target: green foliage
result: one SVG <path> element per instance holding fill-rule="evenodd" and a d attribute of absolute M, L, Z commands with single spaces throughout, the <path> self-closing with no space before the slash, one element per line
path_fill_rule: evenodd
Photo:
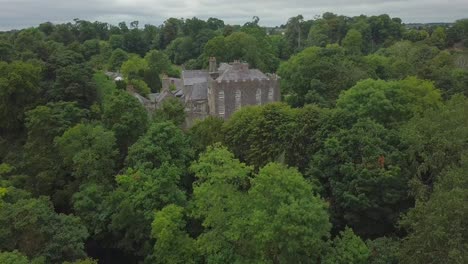
<path fill-rule="evenodd" d="M 118 187 L 108 199 L 109 207 L 114 212 L 111 217 L 111 221 L 108 227 L 118 237 L 117 246 L 142 257 L 149 256 L 153 242 L 150 238 L 151 232 L 151 226 L 156 210 L 160 210 L 170 204 L 184 205 L 185 201 L 185 195 L 179 187 L 179 184 L 182 173 L 182 169 L 164 162 L 158 169 L 129 169 L 122 175 L 117 176 Z"/>
<path fill-rule="evenodd" d="M 292 111 L 290 107 L 284 104 L 274 103 L 276 104 L 269 104 L 263 107 L 258 106 L 246 107 L 235 113 L 224 125 L 225 142 L 230 149 L 242 160 L 258 168 L 264 166 L 269 162 L 277 160 L 282 155 L 284 155 L 285 147 L 285 142 L 290 131 L 287 127 L 291 124 L 292 116 Z"/>
<path fill-rule="evenodd" d="M 369 263 L 374 264 L 399 264 L 399 252 L 400 242 L 398 239 L 394 238 L 381 237 L 376 239 L 367 241 L 367 245 L 370 251 L 371 251 L 371 255 L 369 259 Z"/>
<path fill-rule="evenodd" d="M 429 109 L 421 116 L 416 116 L 405 125 L 401 130 L 402 140 L 408 146 L 407 151 L 409 164 L 408 166 L 413 174 L 412 187 L 414 195 L 424 197 L 431 188 L 436 177 L 440 173 L 450 166 L 461 164 L 461 157 L 467 153 L 468 125 L 468 100 L 462 96 L 455 96 L 450 100 L 439 110 Z"/>
<path fill-rule="evenodd" d="M 380 80 L 373 80 L 369 79 L 360 82 L 348 90 L 342 93 L 337 101 L 337 108 L 362 118 L 371 118 L 377 122 L 386 126 L 398 125 L 409 120 L 412 116 L 420 114 L 427 109 L 440 107 L 441 103 L 441 99 L 440 92 L 435 88 L 431 82 L 425 81 L 413 77 L 409 77 L 404 80 L 398 81 L 388 82 Z"/>
<path fill-rule="evenodd" d="M 124 62 L 128 60 L 128 54 L 123 50 L 119 48 L 115 50 L 114 50 L 109 60 L 109 69 L 112 70 L 119 70 Z"/>
<path fill-rule="evenodd" d="M 283 94 L 288 102 L 294 106 L 301 106 L 307 103 L 317 103 L 323 105 L 332 105 L 341 91 L 354 85 L 358 80 L 367 78 L 367 73 L 356 62 L 345 56 L 345 50 L 338 46 L 329 46 L 325 48 L 314 47 L 308 48 L 283 63 L 278 70 L 278 74 L 282 77 L 281 82 L 281 86 L 283 90 Z M 340 75 L 340 79 L 335 77 Z"/>
<path fill-rule="evenodd" d="M 85 64 L 72 64 L 58 69 L 56 73 L 56 81 L 52 89 L 47 92 L 53 101 L 65 101 L 76 102 L 83 107 L 89 107 L 94 103 L 97 97 L 97 92 L 93 80 L 93 71 L 91 67 Z"/>
<path fill-rule="evenodd" d="M 191 140 L 192 146 L 194 148 L 196 155 L 206 150 L 207 147 L 212 145 L 223 141 L 223 136 L 222 129 L 224 122 L 223 118 L 209 116 L 202 121 L 198 121 L 190 128 L 189 132 L 189 136 Z"/>
<path fill-rule="evenodd" d="M 363 241 L 357 236 L 354 233 L 351 228 L 346 228 L 344 231 L 340 232 L 340 236 L 335 238 L 333 241 L 333 245 L 330 251 L 325 257 L 323 263 L 330 264 L 343 264 L 347 263 L 360 264 L 366 264 L 370 262 L 368 260 L 371 253 L 369 249 Z"/>
<path fill-rule="evenodd" d="M 10 63 L 0 62 L 0 130 L 5 131 L 7 129 L 13 133 L 18 132 L 22 125 L 25 115 L 25 111 L 35 103 L 40 90 L 39 85 L 41 70 L 39 66 L 29 63 L 18 61 Z"/>
<path fill-rule="evenodd" d="M 151 91 L 150 87 L 149 87 L 145 81 L 137 79 L 133 79 L 133 80 L 128 81 L 128 85 L 132 86 L 133 90 L 143 96 L 147 96 Z"/>
<path fill-rule="evenodd" d="M 93 75 L 93 80 L 95 84 L 97 91 L 97 100 L 102 106 L 104 99 L 113 94 L 116 89 L 117 89 L 116 84 L 114 81 L 108 79 L 108 78 L 104 73 L 98 72 Z"/>
<path fill-rule="evenodd" d="M 65 262 L 62 264 L 98 264 L 98 261 L 93 259 L 87 258 L 88 259 L 79 260 L 72 262 Z"/>
<path fill-rule="evenodd" d="M 328 220 L 325 203 L 318 197 L 313 194 L 311 185 L 305 181 L 297 171 L 278 164 L 270 164 L 263 168 L 255 178 L 249 179 L 253 169 L 246 166 L 234 158 L 232 154 L 222 147 L 209 148 L 192 167 L 197 179 L 194 186 L 193 213 L 195 217 L 200 218 L 206 231 L 196 239 L 201 251 L 207 256 L 209 262 L 221 261 L 226 262 L 264 262 L 269 263 L 280 262 L 298 262 L 303 261 L 318 263 L 318 259 L 325 245 L 323 239 L 327 237 L 331 226 Z"/>
<path fill-rule="evenodd" d="M 335 132 L 331 131 L 325 132 L 326 137 L 320 150 L 313 155 L 309 174 L 315 179 L 320 179 L 331 198 L 334 202 L 332 208 L 333 215 L 336 226 L 351 226 L 359 235 L 377 235 L 384 234 L 392 230 L 401 210 L 405 209 L 407 202 L 407 193 L 408 175 L 399 167 L 403 154 L 396 148 L 399 144 L 399 139 L 394 131 L 389 130 L 369 119 L 359 120 L 348 129 L 339 129 Z"/>
<path fill-rule="evenodd" d="M 179 98 L 170 98 L 168 99 L 163 101 L 160 107 L 161 108 L 156 109 L 154 113 L 154 119 L 160 121 L 170 121 L 179 126 L 183 124 L 185 121 L 186 115 L 185 111 L 185 107 Z"/>
<path fill-rule="evenodd" d="M 454 263 L 466 263 L 468 260 L 468 233 L 465 227 L 468 216 L 468 207 L 466 202 L 468 199 L 468 183 L 466 175 L 468 170 L 468 156 L 464 156 L 462 160 L 461 166 L 454 166 L 449 168 L 444 172 L 438 176 L 433 193 L 427 201 L 418 201 L 415 206 L 401 221 L 402 226 L 406 228 L 409 233 L 407 237 L 403 239 L 401 249 L 401 263 L 437 263 L 441 262 Z"/>
<path fill-rule="evenodd" d="M 169 57 L 174 63 L 179 65 L 192 58 L 196 57 L 194 53 L 195 49 L 194 48 L 194 42 L 192 38 L 190 37 L 179 37 L 171 42 L 166 49 L 166 53 L 167 53 Z"/>
<path fill-rule="evenodd" d="M 103 106 L 103 113 L 102 118 L 104 126 L 108 129 L 114 132 L 121 154 L 127 153 L 127 148 L 130 146 L 146 131 L 148 123 L 148 115 L 144 107 L 140 104 L 136 98 L 124 91 L 117 90 L 113 95 L 108 97 Z"/>
<path fill-rule="evenodd" d="M 73 194 L 72 201 L 72 205 L 74 213 L 77 217 L 79 217 L 88 230 L 93 239 L 99 240 L 105 238 L 105 235 L 108 230 L 107 225 L 109 224 L 111 215 L 113 213 L 109 207 L 109 203 L 108 203 L 110 192 L 110 186 L 93 183 L 85 183 L 80 186 L 79 191 Z"/>
<path fill-rule="evenodd" d="M 46 258 L 48 263 L 56 263 L 60 261 L 73 260 L 86 256 L 84 249 L 84 241 L 88 236 L 86 229 L 76 217 L 55 213 L 50 203 L 45 197 L 37 199 L 23 199 L 10 203 L 2 203 L 2 210 L 0 210 L 0 218 L 2 239 L 0 242 L 0 250 L 5 251 L 17 250 L 23 254 L 31 258 L 42 256 Z"/>
<path fill-rule="evenodd" d="M 16 250 L 15 251 L 9 252 L 0 252 L 0 263 L 7 264 L 28 264 L 30 263 L 28 258 L 27 257 Z"/>
<path fill-rule="evenodd" d="M 204 55 L 206 58 L 211 57 L 216 57 L 218 61 L 229 61 L 240 60 L 248 62 L 251 67 L 260 69 L 260 70 L 268 72 L 274 72 L 278 66 L 279 60 L 274 55 L 274 50 L 266 36 L 256 36 L 243 32 L 236 32 L 226 37 L 219 36 L 208 41 L 204 48 Z"/>
<path fill-rule="evenodd" d="M 27 130 L 27 138 L 24 147 L 24 155 L 25 159 L 24 172 L 32 177 L 27 178 L 23 186 L 26 189 L 37 195 L 48 195 L 55 197 L 66 186 L 69 181 L 61 167 L 62 160 L 54 143 L 55 138 L 62 135 L 65 131 L 85 119 L 87 111 L 78 107 L 76 103 L 64 102 L 48 103 L 47 105 L 39 106 L 27 112 L 25 126 Z M 63 197 L 53 198 L 55 204 L 63 202 Z"/>
<path fill-rule="evenodd" d="M 60 155 L 63 159 L 64 163 L 72 172 L 75 177 L 84 181 L 91 181 L 105 183 L 111 183 L 115 167 L 115 160 L 118 154 L 116 147 L 116 140 L 113 133 L 105 130 L 102 126 L 98 125 L 97 126 L 91 125 L 79 124 L 69 129 L 61 136 L 55 139 L 55 144 L 57 144 Z"/>
<path fill-rule="evenodd" d="M 138 56 L 131 56 L 128 60 L 123 63 L 120 70 L 125 78 L 130 80 L 131 79 L 135 79 L 142 75 L 143 72 L 148 69 L 148 62 L 144 59 Z"/>
<path fill-rule="evenodd" d="M 467 263 L 467 214 L 468 129 L 467 125 L 468 65 L 464 47 L 468 42 L 468 19 L 462 19 L 451 25 L 403 25 L 401 19 L 385 15 L 348 17 L 328 12 L 309 21 L 300 15 L 292 17 L 282 26 L 272 28 L 260 27 L 260 18 L 255 16 L 243 25 L 227 25 L 217 18 L 169 18 L 160 26 L 121 22 L 117 26 L 77 19 L 65 24 L 43 23 L 37 27 L 0 33 L 0 263 L 69 263 L 94 264 L 98 262 L 155 263 Z M 212 116 L 181 128 L 185 118 L 184 106 L 178 98 L 165 101 L 152 114 L 127 90 L 127 84 L 143 95 L 160 92 L 162 76 L 180 77 L 182 69 L 203 69 L 212 55 L 220 62 L 243 61 L 264 72 L 279 72 L 284 103 L 241 108 L 227 121 Z M 105 76 L 104 71 L 122 72 L 126 80 L 116 83 Z M 104 257 L 93 261 L 86 254 Z M 354 232 L 367 239 L 367 246 Z"/>
<path fill-rule="evenodd" d="M 146 54 L 144 58 L 147 64 L 149 69 L 153 72 L 159 75 L 160 74 L 167 73 L 170 71 L 171 65 L 169 59 L 166 54 L 160 51 L 156 50 L 151 50 Z"/>
<path fill-rule="evenodd" d="M 350 29 L 343 40 L 342 44 L 345 49 L 351 54 L 357 55 L 362 53 L 363 47 L 363 41 L 362 34 L 358 31 L 354 29 Z"/>
<path fill-rule="evenodd" d="M 283 165 L 273 163 L 262 168 L 256 178 L 251 181 L 252 186 L 248 193 L 248 199 L 252 207 L 248 220 L 247 234 L 255 241 L 254 248 L 256 252 L 264 260 L 271 262 L 279 261 L 287 263 L 307 261 L 314 263 L 319 257 L 324 245 L 323 239 L 328 238 L 331 225 L 328 220 L 327 207 L 324 201 L 313 194 L 311 186 L 296 169 L 287 168 Z"/>
<path fill-rule="evenodd" d="M 158 122 L 151 125 L 146 134 L 141 137 L 134 145 L 129 148 L 128 155 L 126 161 L 127 166 L 136 168 L 138 167 L 157 168 L 167 162 L 175 165 L 182 169 L 186 167 L 192 155 L 192 152 L 189 146 L 188 138 L 184 134 L 181 129 L 177 127 L 174 123 L 165 121 L 167 122 Z"/>
<path fill-rule="evenodd" d="M 155 263 L 166 263 L 170 264 L 183 263 L 196 263 L 195 259 L 196 253 L 196 247 L 195 240 L 190 237 L 185 231 L 186 222 L 184 219 L 184 210 L 182 207 L 175 205 L 168 205 L 160 211 L 156 212 L 152 226 L 152 235 L 156 240 L 154 252 Z"/>

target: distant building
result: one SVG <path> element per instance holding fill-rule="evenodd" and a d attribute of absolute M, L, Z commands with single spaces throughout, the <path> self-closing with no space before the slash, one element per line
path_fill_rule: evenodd
<path fill-rule="evenodd" d="M 161 93 L 147 95 L 154 106 L 149 107 L 146 101 L 143 103 L 148 110 L 158 108 L 166 98 L 174 97 L 178 98 L 184 103 L 187 115 L 186 122 L 186 126 L 192 126 L 194 122 L 198 119 L 202 120 L 209 116 L 216 116 L 227 119 L 236 111 L 245 106 L 254 105 L 263 105 L 271 102 L 280 101 L 279 77 L 274 74 L 265 74 L 257 69 L 250 69 L 248 64 L 235 61 L 232 63 L 221 63 L 218 68 L 215 58 L 210 58 L 208 70 L 183 70 L 180 79 L 176 78 L 163 77 Z"/>

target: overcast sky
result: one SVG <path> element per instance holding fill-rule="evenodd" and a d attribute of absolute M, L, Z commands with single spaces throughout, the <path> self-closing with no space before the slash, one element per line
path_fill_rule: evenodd
<path fill-rule="evenodd" d="M 147 0 L 83 0 L 79 1 L 59 0 L 0 0 L 0 30 L 4 30 L 34 26 L 46 21 L 57 22 L 67 22 L 77 18 L 95 21 L 95 20 L 116 24 L 121 21 L 130 21 L 139 20 L 141 24 L 149 23 L 159 25 L 168 17 L 187 18 L 194 16 L 205 19 L 211 17 L 216 17 L 222 19 L 228 23 L 241 24 L 251 20 L 252 16 L 260 17 L 260 24 L 266 26 L 274 26 L 284 24 L 288 18 L 300 14 L 309 19 L 328 11 L 349 16 L 364 15 L 376 15 L 386 13 L 393 17 L 400 17 L 405 23 L 416 22 L 452 22 L 458 19 L 468 17 L 468 0 L 287 0 Z"/>

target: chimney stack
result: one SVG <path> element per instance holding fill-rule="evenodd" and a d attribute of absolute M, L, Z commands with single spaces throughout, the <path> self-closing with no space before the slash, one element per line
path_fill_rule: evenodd
<path fill-rule="evenodd" d="M 161 92 L 165 90 L 169 90 L 170 86 L 170 80 L 168 76 L 164 73 L 162 76 L 162 87 Z"/>
<path fill-rule="evenodd" d="M 209 73 L 213 73 L 217 72 L 217 65 L 216 58 L 214 57 L 210 57 L 209 60 Z"/>

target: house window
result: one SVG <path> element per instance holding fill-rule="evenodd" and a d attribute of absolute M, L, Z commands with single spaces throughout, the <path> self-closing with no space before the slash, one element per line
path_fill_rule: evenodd
<path fill-rule="evenodd" d="M 260 88 L 257 88 L 256 93 L 256 103 L 257 105 L 261 105 L 262 101 L 261 103 L 261 99 L 262 93 Z"/>
<path fill-rule="evenodd" d="M 270 87 L 268 91 L 268 100 L 269 102 L 273 102 L 274 98 L 274 92 L 272 87 Z"/>
<path fill-rule="evenodd" d="M 224 118 L 225 112 L 225 98 L 224 91 L 219 91 L 218 96 L 218 112 L 219 116 Z"/>
<path fill-rule="evenodd" d="M 240 90 L 236 90 L 235 95 L 235 109 L 238 110 L 241 108 L 241 92 Z"/>

